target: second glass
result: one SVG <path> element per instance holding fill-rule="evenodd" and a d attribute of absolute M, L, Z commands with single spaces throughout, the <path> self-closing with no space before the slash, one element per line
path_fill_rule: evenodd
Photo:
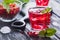
<path fill-rule="evenodd" d="M 17 3 L 11 3 L 9 4 L 9 8 L 10 10 L 8 14 L 7 9 L 4 8 L 3 5 L 0 5 L 0 17 L 5 20 L 11 20 L 17 15 L 20 10 L 20 5 L 19 7 Z"/>
<path fill-rule="evenodd" d="M 36 0 L 36 5 L 39 6 L 48 6 L 49 0 Z"/>

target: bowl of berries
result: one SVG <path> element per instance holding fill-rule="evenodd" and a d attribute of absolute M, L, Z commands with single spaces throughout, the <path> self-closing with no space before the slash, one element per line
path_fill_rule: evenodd
<path fill-rule="evenodd" d="M 16 15 L 20 12 L 21 8 L 22 8 L 21 1 L 17 0 L 2 0 L 4 1 L 0 2 L 0 19 L 5 22 L 10 22 L 16 19 Z"/>

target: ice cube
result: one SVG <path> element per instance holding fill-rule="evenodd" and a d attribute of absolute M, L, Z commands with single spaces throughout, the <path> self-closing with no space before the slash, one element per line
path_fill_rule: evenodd
<path fill-rule="evenodd" d="M 38 19 L 36 18 L 32 18 L 32 21 L 36 21 Z"/>
<path fill-rule="evenodd" d="M 5 27 L 2 27 L 0 31 L 5 34 L 6 33 L 10 33 L 11 31 L 11 29 L 7 26 L 3 26 Z"/>

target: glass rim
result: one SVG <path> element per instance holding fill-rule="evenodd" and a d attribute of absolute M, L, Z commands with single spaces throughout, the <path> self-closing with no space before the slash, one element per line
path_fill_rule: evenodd
<path fill-rule="evenodd" d="M 33 10 L 37 8 L 48 8 L 46 7 L 52 8 L 48 6 L 41 6 L 39 7 L 33 7 L 28 9 L 28 12 L 32 12 L 29 10 L 34 9 L 31 11 L 35 12 Z M 38 13 L 39 13 L 39 12 L 38 11 Z"/>
<path fill-rule="evenodd" d="M 39 7 L 33 7 L 28 9 L 28 11 L 31 9 L 40 8 L 44 8 L 49 7 L 50 8 L 52 7 L 46 6 L 39 6 L 41 7 L 37 6 Z"/>
<path fill-rule="evenodd" d="M 41 8 L 48 8 L 46 7 L 52 8 L 48 6 L 42 6 L 38 7 L 32 7 L 28 9 L 28 13 L 30 9 Z"/>

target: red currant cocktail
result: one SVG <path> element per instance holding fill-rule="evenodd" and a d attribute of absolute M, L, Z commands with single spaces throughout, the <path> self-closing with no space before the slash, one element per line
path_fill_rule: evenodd
<path fill-rule="evenodd" d="M 49 2 L 49 0 L 36 0 L 36 5 L 39 6 L 47 6 Z"/>
<path fill-rule="evenodd" d="M 48 28 L 47 25 L 51 24 L 50 23 L 50 19 L 51 15 L 50 11 L 51 11 L 49 8 L 45 7 L 33 7 L 35 8 L 30 8 L 29 11 L 29 17 L 31 25 L 33 29 L 42 30 Z M 48 11 L 49 11 L 49 12 L 48 13 Z"/>
<path fill-rule="evenodd" d="M 10 3 L 9 6 L 9 8 L 10 10 L 8 14 L 7 10 L 2 6 L 4 5 L 0 5 L 0 17 L 2 17 L 4 19 L 10 20 L 14 18 L 20 10 L 18 6 L 14 3 Z"/>

